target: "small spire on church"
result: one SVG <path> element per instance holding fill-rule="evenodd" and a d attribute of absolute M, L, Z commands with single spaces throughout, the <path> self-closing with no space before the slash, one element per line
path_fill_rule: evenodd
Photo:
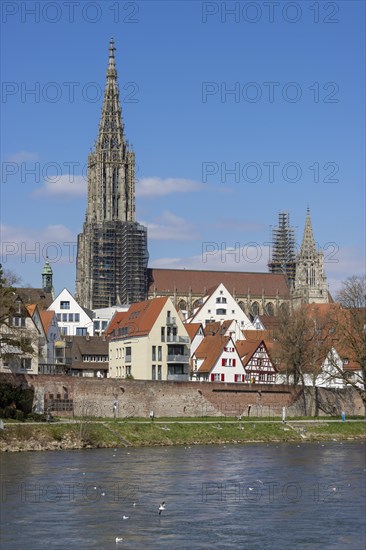
<path fill-rule="evenodd" d="M 310 214 L 310 209 L 308 205 L 306 216 L 305 226 L 302 243 L 301 248 L 301 255 L 309 257 L 316 253 L 316 244 L 314 239 L 311 221 Z"/>
<path fill-rule="evenodd" d="M 116 49 L 114 45 L 114 41 L 113 37 L 111 37 L 109 45 L 109 61 L 107 73 L 107 77 L 114 76 L 112 77 L 117 77 L 116 69 L 115 64 L 115 58 L 114 53 Z"/>

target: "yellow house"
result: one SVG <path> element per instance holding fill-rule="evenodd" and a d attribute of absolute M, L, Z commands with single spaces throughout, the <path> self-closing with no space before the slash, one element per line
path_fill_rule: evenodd
<path fill-rule="evenodd" d="M 189 380 L 190 340 L 186 329 L 169 297 L 161 297 L 132 304 L 127 312 L 116 312 L 105 334 L 110 338 L 109 349 L 109 378 L 132 378 L 142 380 L 162 380 L 181 381 Z"/>

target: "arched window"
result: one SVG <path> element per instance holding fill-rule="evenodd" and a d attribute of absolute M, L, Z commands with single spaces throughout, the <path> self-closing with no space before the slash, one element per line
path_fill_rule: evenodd
<path fill-rule="evenodd" d="M 251 312 L 253 316 L 254 317 L 259 314 L 259 306 L 258 302 L 253 302 L 251 305 Z"/>
<path fill-rule="evenodd" d="M 274 307 L 273 303 L 269 302 L 266 306 L 266 311 L 269 316 L 273 316 L 274 314 Z"/>
<path fill-rule="evenodd" d="M 181 310 L 186 311 L 187 309 L 187 304 L 185 300 L 180 300 L 178 304 L 178 309 Z"/>

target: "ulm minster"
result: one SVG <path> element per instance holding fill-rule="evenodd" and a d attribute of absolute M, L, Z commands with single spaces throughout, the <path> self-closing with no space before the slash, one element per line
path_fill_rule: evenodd
<path fill-rule="evenodd" d="M 305 229 L 300 253 L 296 256 L 294 232 L 289 222 L 289 214 L 280 212 L 278 226 L 274 229 L 272 256 L 269 265 L 270 273 L 255 273 L 195 270 L 148 269 L 147 228 L 137 222 L 135 212 L 135 155 L 125 136 L 118 88 L 114 40 L 110 39 L 109 58 L 104 99 L 96 144 L 88 159 L 88 193 L 87 208 L 83 231 L 78 238 L 78 246 L 76 280 L 76 298 L 80 305 L 90 309 L 103 308 L 117 304 L 129 304 L 155 297 L 170 296 L 177 309 L 189 315 L 199 305 L 209 289 L 222 282 L 248 316 L 277 314 L 281 305 L 292 300 L 298 304 L 314 302 L 327 303 L 329 299 L 325 274 L 323 254 L 317 250 L 312 230 L 309 208 L 306 215 Z"/>
<path fill-rule="evenodd" d="M 0 327 L 1 344 L 0 373 L 12 375 L 61 375 L 53 387 L 49 377 L 40 376 L 44 396 L 39 410 L 73 411 L 72 384 L 71 377 L 110 379 L 110 391 L 116 399 L 122 389 L 112 386 L 119 379 L 152 382 L 215 382 L 248 386 L 241 391 L 256 392 L 258 383 L 276 396 L 273 407 L 280 407 L 279 395 L 286 384 L 343 389 L 350 384 L 366 403 L 364 357 L 360 351 L 365 333 L 358 329 L 362 319 L 334 302 L 329 293 L 324 268 L 324 255 L 317 248 L 313 233 L 310 212 L 307 207 L 300 251 L 295 250 L 295 234 L 287 212 L 281 211 L 272 233 L 272 250 L 267 272 L 251 272 L 148 268 L 148 229 L 136 220 L 135 201 L 135 154 L 127 139 L 123 122 L 116 67 L 114 42 L 111 38 L 102 111 L 95 146 L 88 156 L 88 189 L 86 213 L 82 233 L 78 235 L 75 297 L 66 287 L 55 297 L 53 289 L 53 270 L 47 260 L 42 273 L 42 288 L 7 288 L 1 275 L 1 288 L 8 301 L 8 321 Z M 177 417 L 182 413 L 179 400 L 173 399 Z M 285 389 L 287 404 L 291 402 L 291 390 Z M 352 403 L 350 411 L 358 411 L 361 405 Z M 149 407 L 145 400 L 141 407 Z"/>

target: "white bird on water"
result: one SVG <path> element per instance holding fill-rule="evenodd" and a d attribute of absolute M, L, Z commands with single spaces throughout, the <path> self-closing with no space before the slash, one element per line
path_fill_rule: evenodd
<path fill-rule="evenodd" d="M 129 519 L 129 517 L 124 515 L 123 516 L 123 520 L 125 520 Z"/>
<path fill-rule="evenodd" d="M 165 511 L 166 509 L 166 505 L 164 501 L 159 505 L 159 515 L 161 515 L 162 511 Z"/>
<path fill-rule="evenodd" d="M 118 536 L 117 536 L 115 540 L 116 540 L 116 543 L 122 542 L 123 540 L 123 538 Z"/>

